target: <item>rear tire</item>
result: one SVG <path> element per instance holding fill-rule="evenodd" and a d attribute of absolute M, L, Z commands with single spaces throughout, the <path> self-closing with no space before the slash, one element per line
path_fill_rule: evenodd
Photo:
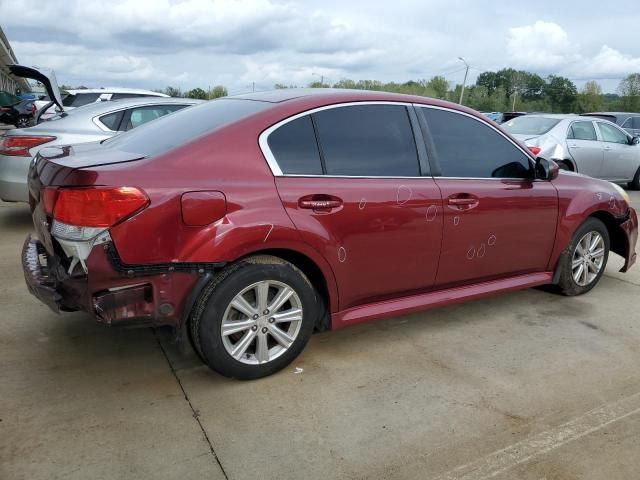
<path fill-rule="evenodd" d="M 640 167 L 639 167 L 632 181 L 628 183 L 628 188 L 631 190 L 640 190 Z"/>
<path fill-rule="evenodd" d="M 30 120 L 28 116 L 24 115 L 21 115 L 17 118 L 15 126 L 18 128 L 26 128 L 30 126 Z"/>
<path fill-rule="evenodd" d="M 570 171 L 574 171 L 574 170 L 568 161 L 560 161 L 559 160 L 558 165 L 561 170 Z"/>
<path fill-rule="evenodd" d="M 590 217 L 576 230 L 570 244 L 561 256 L 559 261 L 560 277 L 558 284 L 561 293 L 567 296 L 581 295 L 588 292 L 598 283 L 604 272 L 608 259 L 610 244 L 609 233 L 604 223 L 596 218 Z"/>
<path fill-rule="evenodd" d="M 196 348 L 208 366 L 222 375 L 243 380 L 255 379 L 270 375 L 289 365 L 305 347 L 322 312 L 322 302 L 316 291 L 303 272 L 290 263 L 274 256 L 257 256 L 244 259 L 224 269 L 204 290 L 194 309 L 190 322 L 191 335 Z"/>

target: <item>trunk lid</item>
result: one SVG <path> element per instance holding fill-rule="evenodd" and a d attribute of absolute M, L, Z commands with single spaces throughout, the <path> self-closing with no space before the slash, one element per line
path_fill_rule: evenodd
<path fill-rule="evenodd" d="M 144 155 L 127 152 L 105 147 L 99 144 L 94 143 L 69 146 L 43 147 L 31 162 L 28 177 L 29 201 L 35 229 L 38 237 L 50 255 L 55 254 L 50 232 L 51 220 L 45 211 L 44 204 L 41 198 L 41 189 L 50 186 L 64 187 L 69 186 L 90 186 L 95 184 L 97 174 L 90 168 L 134 161 L 144 159 Z"/>
<path fill-rule="evenodd" d="M 132 153 L 104 147 L 98 143 L 88 143 L 75 145 L 43 147 L 38 153 L 33 159 L 29 169 L 28 184 L 30 195 L 38 204 L 40 200 L 40 191 L 42 187 L 51 186 L 89 186 L 94 184 L 96 175 L 89 168 L 140 160 L 146 157 L 142 154 Z"/>
<path fill-rule="evenodd" d="M 41 83 L 45 88 L 52 102 L 56 104 L 60 109 L 64 110 L 60 90 L 58 86 L 54 71 L 47 69 L 43 69 L 15 64 L 7 66 L 14 76 L 31 79 Z"/>

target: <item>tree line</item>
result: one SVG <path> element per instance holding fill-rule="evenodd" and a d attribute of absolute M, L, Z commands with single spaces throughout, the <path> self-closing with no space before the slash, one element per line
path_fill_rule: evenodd
<path fill-rule="evenodd" d="M 480 111 L 496 112 L 513 111 L 530 111 L 560 113 L 580 113 L 598 111 L 623 111 L 640 112 L 640 73 L 633 73 L 621 80 L 615 94 L 603 94 L 601 85 L 595 80 L 589 81 L 580 89 L 568 78 L 557 75 L 550 75 L 544 78 L 535 73 L 509 68 L 505 68 L 497 71 L 487 71 L 480 74 L 474 84 L 465 87 L 463 100 L 463 104 Z M 431 97 L 455 102 L 459 101 L 462 85 L 449 82 L 444 76 L 435 76 L 429 79 L 411 80 L 403 83 L 372 80 L 360 80 L 342 79 L 334 83 L 315 81 L 305 86 L 313 88 L 336 88 L 381 91 Z M 207 100 L 227 96 L 229 92 L 225 86 L 219 85 L 205 89 L 197 87 L 183 92 L 179 87 L 170 86 L 156 91 L 174 97 L 184 97 Z M 274 85 L 274 89 L 299 87 L 280 83 Z"/>

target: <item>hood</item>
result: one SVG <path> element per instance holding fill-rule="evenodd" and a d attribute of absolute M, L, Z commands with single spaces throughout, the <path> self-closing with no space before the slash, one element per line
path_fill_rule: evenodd
<path fill-rule="evenodd" d="M 64 110 L 62 103 L 62 99 L 55 75 L 54 70 L 43 69 L 14 64 L 7 67 L 14 76 L 31 79 L 41 83 L 45 88 L 50 98 L 60 109 Z"/>

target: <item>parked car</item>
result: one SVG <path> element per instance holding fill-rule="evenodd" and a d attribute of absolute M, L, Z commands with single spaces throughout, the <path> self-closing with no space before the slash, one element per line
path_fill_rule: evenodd
<path fill-rule="evenodd" d="M 563 144 L 567 157 L 558 162 L 561 168 L 617 183 L 626 184 L 632 189 L 640 189 L 640 138 L 632 136 L 611 122 L 604 120 L 574 115 L 539 114 L 515 118 L 503 124 L 504 129 L 536 151 L 557 144 Z"/>
<path fill-rule="evenodd" d="M 483 114 L 491 120 L 497 123 L 502 123 L 502 119 L 503 115 L 501 112 L 482 112 Z"/>
<path fill-rule="evenodd" d="M 527 112 L 515 111 L 511 111 L 513 112 L 506 112 L 502 113 L 501 119 L 501 123 L 504 123 L 518 117 L 527 115 Z"/>
<path fill-rule="evenodd" d="M 605 181 L 560 171 L 552 159 L 564 157 L 559 145 L 537 158 L 514 138 L 479 113 L 459 105 L 433 99 L 379 92 L 288 89 L 215 100 L 184 110 L 97 144 L 41 149 L 29 171 L 30 203 L 38 239 L 27 237 L 22 254 L 25 277 L 30 291 L 55 311 L 85 310 L 106 324 L 170 325 L 185 329 L 204 362 L 223 375 L 244 379 L 268 376 L 289 364 L 302 350 L 314 330 L 331 329 L 537 285 L 554 284 L 566 295 L 584 294 L 594 287 L 602 276 L 610 249 L 624 257 L 624 272 L 634 263 L 639 221 L 623 188 Z"/>
<path fill-rule="evenodd" d="M 9 65 L 9 69 L 13 75 L 35 80 L 41 83 L 45 88 L 51 101 L 45 104 L 37 103 L 38 111 L 36 123 L 47 120 L 63 111 L 69 111 L 73 109 L 90 103 L 113 100 L 144 97 L 168 97 L 168 95 L 148 90 L 116 87 L 93 89 L 78 89 L 66 90 L 63 95 L 58 86 L 54 71 L 32 67 L 28 67 L 21 65 Z"/>
<path fill-rule="evenodd" d="M 130 130 L 150 121 L 188 106 L 203 102 L 199 100 L 174 98 L 133 98 L 126 100 L 121 100 L 87 105 L 69 112 L 60 113 L 49 121 L 33 127 L 19 130 L 8 130 L 0 140 L 0 199 L 5 201 L 28 202 L 27 175 L 30 161 L 43 146 L 66 145 L 100 141 L 111 137 L 118 133 Z"/>
<path fill-rule="evenodd" d="M 34 104 L 34 100 L 20 100 L 17 104 L 9 106 L 4 106 L 0 107 L 0 123 L 12 125 L 18 128 L 25 128 L 31 126 L 35 121 L 35 115 L 37 110 Z"/>
<path fill-rule="evenodd" d="M 640 136 L 640 113 L 620 112 L 595 112 L 591 113 L 585 113 L 580 115 L 594 117 L 610 121 L 623 128 L 632 136 Z"/>

